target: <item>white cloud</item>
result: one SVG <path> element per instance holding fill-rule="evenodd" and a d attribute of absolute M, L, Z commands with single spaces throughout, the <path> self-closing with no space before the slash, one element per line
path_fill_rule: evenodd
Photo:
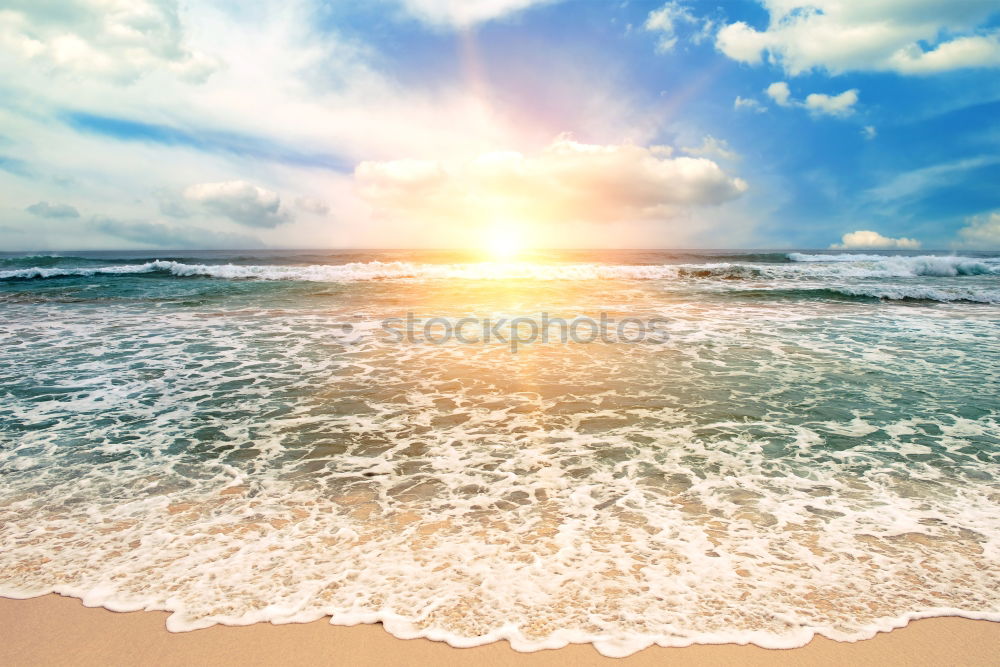
<path fill-rule="evenodd" d="M 956 245 L 981 249 L 1000 249 L 1000 211 L 995 211 L 990 213 L 972 217 L 967 220 L 967 225 L 960 229 L 958 233 L 960 240 Z"/>
<path fill-rule="evenodd" d="M 769 85 L 765 92 L 776 103 L 780 106 L 790 106 L 790 94 L 791 96 L 789 85 L 785 82 L 776 82 Z"/>
<path fill-rule="evenodd" d="M 857 103 L 858 99 L 858 89 L 852 89 L 833 96 L 824 94 L 816 93 L 809 94 L 806 98 L 804 106 L 812 112 L 819 114 L 823 114 L 835 116 L 845 116 L 853 113 L 853 105 Z"/>
<path fill-rule="evenodd" d="M 446 27 L 463 28 L 522 11 L 533 6 L 554 2 L 559 0 L 398 0 L 404 10 L 414 17 L 431 25 Z"/>
<path fill-rule="evenodd" d="M 717 139 L 710 135 L 706 135 L 703 140 L 700 146 L 692 147 L 682 147 L 681 150 L 691 155 L 716 157 L 721 159 L 730 160 L 736 160 L 740 159 L 740 155 L 731 149 L 726 141 Z"/>
<path fill-rule="evenodd" d="M 853 106 L 858 102 L 858 89 L 848 90 L 836 95 L 830 95 L 819 93 L 809 94 L 803 102 L 792 99 L 790 88 L 787 82 L 774 82 L 764 91 L 778 105 L 784 107 L 799 107 L 804 108 L 817 115 L 827 115 L 843 117 L 849 115 L 854 111 Z"/>
<path fill-rule="evenodd" d="M 877 129 L 871 125 L 867 125 L 862 128 L 861 133 L 864 138 L 870 140 L 874 139 L 877 135 Z"/>
<path fill-rule="evenodd" d="M 9 0 L 0 14 L 0 49 L 24 60 L 39 63 L 51 71 L 71 74 L 103 77 L 120 82 L 129 82 L 152 70 L 163 69 L 187 80 L 204 81 L 218 66 L 218 61 L 204 53 L 192 50 L 185 44 L 176 0 L 53 0 L 49 2 L 34 0 Z"/>
<path fill-rule="evenodd" d="M 892 238 L 883 236 L 876 232 L 868 230 L 860 230 L 842 235 L 842 243 L 830 245 L 830 249 L 917 249 L 922 245 L 919 241 L 909 238 Z"/>
<path fill-rule="evenodd" d="M 659 33 L 656 48 L 657 53 L 666 53 L 672 51 L 678 40 L 678 29 L 680 24 L 696 25 L 703 22 L 702 29 L 691 37 L 693 42 L 700 42 L 706 37 L 713 24 L 710 20 L 703 21 L 695 16 L 688 7 L 675 0 L 671 0 L 658 9 L 650 12 L 644 24 L 645 30 Z"/>
<path fill-rule="evenodd" d="M 491 152 L 466 161 L 402 160 L 360 163 L 354 175 L 361 193 L 372 205 L 377 215 L 458 221 L 468 224 L 495 218 L 530 222 L 619 221 L 667 217 L 683 207 L 720 204 L 738 197 L 748 188 L 743 180 L 729 176 L 714 162 L 706 158 L 672 157 L 670 147 L 656 146 L 583 144 L 561 136 L 537 155 L 527 156 L 517 152 Z"/>
<path fill-rule="evenodd" d="M 40 201 L 25 208 L 26 211 L 40 217 L 51 218 L 75 218 L 79 217 L 79 213 L 77 209 L 70 205 L 57 203 L 51 204 L 45 201 Z"/>
<path fill-rule="evenodd" d="M 716 47 L 733 59 L 751 64 L 761 63 L 764 55 L 793 75 L 814 69 L 823 69 L 835 74 L 847 71 L 894 71 L 906 74 L 922 74 L 968 67 L 1000 67 L 1000 30 L 980 27 L 998 8 L 995 0 L 962 0 L 958 2 L 942 2 L 938 0 L 873 0 L 868 2 L 837 0 L 760 0 L 770 15 L 768 28 L 759 31 L 742 22 L 726 25 L 717 34 Z"/>
<path fill-rule="evenodd" d="M 726 55 L 733 59 L 750 64 L 760 64 L 762 53 L 768 43 L 765 34 L 756 31 L 743 22 L 738 22 L 723 27 L 716 35 L 716 47 Z"/>
<path fill-rule="evenodd" d="M 287 214 L 280 210 L 280 199 L 277 193 L 240 180 L 233 181 L 204 183 L 190 186 L 184 190 L 184 197 L 191 201 L 199 203 L 208 211 L 225 217 L 237 223 L 253 227 L 271 228 L 289 221 Z"/>
<path fill-rule="evenodd" d="M 751 98 L 744 98 L 740 96 L 737 96 L 734 101 L 734 109 L 738 111 L 744 110 L 751 111 L 758 113 L 763 113 L 767 111 L 767 107 L 763 105 L 755 99 Z"/>
<path fill-rule="evenodd" d="M 912 44 L 894 53 L 891 59 L 893 66 L 897 71 L 909 74 L 928 74 L 968 67 L 1000 66 L 1000 33 L 994 32 L 987 36 L 971 36 L 961 37 L 942 44 L 930 51 L 924 52 L 917 46 Z"/>

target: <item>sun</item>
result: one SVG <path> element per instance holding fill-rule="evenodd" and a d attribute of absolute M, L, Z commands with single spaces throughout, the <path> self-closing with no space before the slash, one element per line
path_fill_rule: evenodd
<path fill-rule="evenodd" d="M 522 237 L 516 225 L 498 224 L 493 226 L 487 231 L 484 241 L 484 250 L 493 260 L 511 260 L 521 253 L 524 247 Z"/>

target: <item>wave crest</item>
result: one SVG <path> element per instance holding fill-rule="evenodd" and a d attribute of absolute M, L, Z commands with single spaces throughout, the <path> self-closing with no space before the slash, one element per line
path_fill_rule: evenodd
<path fill-rule="evenodd" d="M 691 265 L 687 266 L 657 265 L 547 264 L 513 263 L 427 264 L 378 261 L 332 265 L 289 266 L 281 265 L 189 264 L 173 261 L 154 260 L 147 263 L 113 266 L 64 268 L 33 267 L 0 272 L 0 280 L 25 280 L 50 278 L 159 273 L 182 277 L 206 277 L 223 279 L 288 280 L 326 282 L 343 282 L 416 279 L 435 280 L 459 279 L 464 280 L 598 280 L 602 279 L 651 280 L 685 277 L 741 277 L 761 274 L 758 269 L 737 265 Z"/>
<path fill-rule="evenodd" d="M 915 278 L 944 278 L 1000 275 L 1000 262 L 966 257 L 936 256 L 895 257 L 876 255 L 803 255 L 791 253 L 792 262 L 787 264 L 712 263 L 702 264 L 616 264 L 582 263 L 551 264 L 523 262 L 507 263 L 454 263 L 448 264 L 372 261 L 337 264 L 287 265 L 199 264 L 168 260 L 154 260 L 141 263 L 94 266 L 35 266 L 0 270 L 0 280 L 16 280 L 150 274 L 154 273 L 179 277 L 202 277 L 229 280 L 336 282 L 411 280 L 520 280 L 543 281 L 618 280 L 667 280 L 678 279 L 784 281 L 818 280 L 824 283 L 848 279 Z"/>
<path fill-rule="evenodd" d="M 994 259 L 981 259 L 958 256 L 936 256 L 932 255 L 912 256 L 900 256 L 860 254 L 838 254 L 834 255 L 789 253 L 788 257 L 792 262 L 807 263 L 856 264 L 859 271 L 870 270 L 874 272 L 873 276 L 880 274 L 887 274 L 901 277 L 909 275 L 915 276 L 948 277 L 971 275 L 989 275 L 1000 274 L 1000 264 Z"/>

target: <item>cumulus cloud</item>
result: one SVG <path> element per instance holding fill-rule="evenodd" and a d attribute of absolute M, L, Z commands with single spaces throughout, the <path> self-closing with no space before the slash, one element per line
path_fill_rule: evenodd
<path fill-rule="evenodd" d="M 475 24 L 495 19 L 524 10 L 533 6 L 555 2 L 559 0 L 397 0 L 403 9 L 415 18 L 432 25 L 443 27 L 465 28 Z"/>
<path fill-rule="evenodd" d="M 667 216 L 681 207 L 719 204 L 739 197 L 748 187 L 744 180 L 727 175 L 714 161 L 700 157 L 671 157 L 671 148 L 663 146 L 581 144 L 563 135 L 536 155 L 527 156 L 517 152 L 493 152 L 465 161 L 438 161 L 406 159 L 383 162 L 361 162 L 354 174 L 361 194 L 381 215 L 470 221 L 493 217 L 523 221 L 612 221 Z"/>
<path fill-rule="evenodd" d="M 990 213 L 972 217 L 967 220 L 967 225 L 959 230 L 958 235 L 960 240 L 957 245 L 982 249 L 1000 249 L 1000 211 L 995 211 Z"/>
<path fill-rule="evenodd" d="M 830 245 L 830 249 L 918 249 L 922 245 L 919 241 L 909 238 L 894 238 L 886 237 L 874 231 L 866 230 L 860 230 L 842 235 L 842 243 Z"/>
<path fill-rule="evenodd" d="M 120 82 L 132 81 L 151 70 L 165 69 L 186 80 L 203 81 L 219 66 L 211 56 L 186 48 L 176 0 L 53 0 L 45 3 L 34 0 L 8 0 L 0 14 L 0 50 L 24 60 L 43 63 L 52 71 L 103 77 Z"/>
<path fill-rule="evenodd" d="M 854 112 L 853 106 L 858 102 L 858 89 L 851 89 L 834 96 L 817 93 L 812 93 L 807 96 L 804 103 L 805 108 L 814 113 L 836 116 L 847 116 Z"/>
<path fill-rule="evenodd" d="M 874 139 L 877 135 L 877 129 L 871 125 L 867 125 L 862 128 L 861 133 L 864 138 L 870 140 Z"/>
<path fill-rule="evenodd" d="M 851 89 L 836 95 L 830 95 L 819 93 L 808 94 L 803 102 L 792 99 L 790 88 L 787 82 L 774 82 L 764 91 L 778 105 L 784 107 L 799 107 L 804 108 L 816 115 L 827 115 L 843 117 L 853 113 L 854 107 L 858 100 L 858 89 Z"/>
<path fill-rule="evenodd" d="M 892 64 L 897 71 L 908 74 L 928 74 L 970 67 L 1000 66 L 1000 34 L 994 30 L 993 34 L 961 37 L 942 44 L 930 51 L 923 51 L 919 46 L 912 44 L 894 53 L 891 59 Z"/>
<path fill-rule="evenodd" d="M 780 106 L 790 106 L 790 96 L 791 94 L 789 86 L 786 82 L 776 82 L 769 85 L 765 92 L 772 100 Z"/>
<path fill-rule="evenodd" d="M 26 211 L 40 217 L 49 218 L 79 218 L 79 211 L 74 207 L 67 204 L 55 203 L 51 204 L 45 201 L 40 201 L 25 208 Z"/>
<path fill-rule="evenodd" d="M 757 113 L 762 113 L 767 111 L 767 107 L 763 105 L 755 99 L 751 98 L 744 98 L 740 96 L 737 96 L 734 101 L 734 110 L 739 111 L 743 110 L 756 112 Z"/>
<path fill-rule="evenodd" d="M 241 180 L 203 183 L 190 186 L 184 190 L 183 194 L 186 199 L 198 203 L 208 211 L 225 217 L 237 223 L 252 227 L 269 228 L 288 222 L 289 218 L 281 208 L 280 198 L 277 193 Z"/>
<path fill-rule="evenodd" d="M 761 0 L 770 17 L 768 27 L 759 31 L 742 21 L 726 25 L 717 33 L 716 47 L 730 58 L 750 64 L 761 63 L 765 56 L 793 75 L 814 69 L 823 69 L 835 74 L 847 71 L 894 71 L 905 74 L 924 74 L 966 67 L 1000 67 L 1000 30 L 981 26 L 998 10 L 995 0 L 963 0 L 959 2 L 941 2 L 937 0 L 891 0 L 880 2 L 849 2 L 839 0 Z"/>
<path fill-rule="evenodd" d="M 700 146 L 690 147 L 682 147 L 681 150 L 690 155 L 705 156 L 710 156 L 728 160 L 736 160 L 740 159 L 740 155 L 731 149 L 726 141 L 718 139 L 710 135 L 706 135 L 703 140 Z"/>
<path fill-rule="evenodd" d="M 124 221 L 109 217 L 97 216 L 89 221 L 89 227 L 93 230 L 130 243 L 164 248 L 229 249 L 240 249 L 262 247 L 261 241 L 253 236 L 188 227 L 182 227 L 157 223 L 129 221 Z"/>

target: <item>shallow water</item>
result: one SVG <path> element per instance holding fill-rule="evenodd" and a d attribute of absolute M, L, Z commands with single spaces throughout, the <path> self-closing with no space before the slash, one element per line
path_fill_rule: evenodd
<path fill-rule="evenodd" d="M 855 640 L 921 616 L 950 614 L 1000 620 L 1000 375 L 1000 255 L 954 257 L 903 253 L 553 252 L 506 264 L 483 264 L 454 253 L 207 252 L 157 258 L 137 253 L 81 253 L 70 256 L 0 256 L 0 540 L 0 594 L 21 597 L 55 591 L 114 609 L 168 609 L 172 631 L 223 623 L 311 620 L 329 614 L 337 624 L 382 621 L 390 632 L 469 645 L 505 638 L 522 651 L 588 640 L 608 655 L 624 655 L 650 644 L 736 641 L 783 647 L 801 645 L 816 633 Z M 668 336 L 638 343 L 536 343 L 521 345 L 400 342 L 380 322 L 409 314 L 419 319 L 589 317 L 663 319 Z"/>

